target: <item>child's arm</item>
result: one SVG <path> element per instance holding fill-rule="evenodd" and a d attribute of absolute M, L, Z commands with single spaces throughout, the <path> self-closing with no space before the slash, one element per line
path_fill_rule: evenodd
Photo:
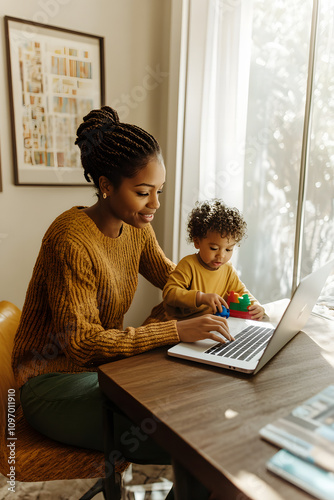
<path fill-rule="evenodd" d="M 176 307 L 197 308 L 196 301 L 197 290 L 189 290 L 192 280 L 192 274 L 191 267 L 181 260 L 175 270 L 171 273 L 163 290 L 163 298 L 166 305 L 176 308 Z"/>
<path fill-rule="evenodd" d="M 219 295 L 215 293 L 204 293 L 195 289 L 190 289 L 193 281 L 193 274 L 191 266 L 189 266 L 186 259 L 182 259 L 176 268 L 169 277 L 163 291 L 164 304 L 173 308 L 194 309 L 200 308 L 202 305 L 209 306 L 212 314 L 216 313 L 217 311 L 222 312 L 222 304 L 227 308 L 227 302 Z"/>

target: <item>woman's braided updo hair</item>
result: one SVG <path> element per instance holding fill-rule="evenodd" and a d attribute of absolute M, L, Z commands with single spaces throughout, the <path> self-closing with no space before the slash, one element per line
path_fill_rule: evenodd
<path fill-rule="evenodd" d="M 236 242 L 240 242 L 245 237 L 246 237 L 247 225 L 242 215 L 237 208 L 231 208 L 225 205 L 224 201 L 217 199 L 201 202 L 196 202 L 195 208 L 191 212 L 188 219 L 188 224 L 187 228 L 188 232 L 188 241 L 193 242 L 195 238 L 201 239 L 206 237 L 208 232 L 218 232 L 223 237 L 232 237 Z"/>
<path fill-rule="evenodd" d="M 144 130 L 134 125 L 120 122 L 117 112 L 108 106 L 104 106 L 100 109 L 93 110 L 83 118 L 83 121 L 77 130 L 77 138 L 75 142 L 79 147 L 81 152 L 81 161 L 84 171 L 85 178 L 89 182 L 93 181 L 99 191 L 99 177 L 106 176 L 117 190 L 123 178 L 130 178 L 135 176 L 141 168 L 145 167 L 149 160 L 155 156 L 163 161 L 159 144 L 154 137 Z"/>

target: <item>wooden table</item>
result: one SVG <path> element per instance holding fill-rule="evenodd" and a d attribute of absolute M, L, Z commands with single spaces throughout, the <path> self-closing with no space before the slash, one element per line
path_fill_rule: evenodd
<path fill-rule="evenodd" d="M 166 348 L 160 348 L 140 355 L 106 364 L 99 368 L 99 379 L 102 390 L 111 400 L 139 426 L 152 430 L 152 437 L 171 454 L 174 460 L 176 479 L 182 478 L 183 471 L 191 472 L 211 491 L 215 492 L 215 499 L 294 500 L 308 499 L 312 497 L 266 470 L 265 463 L 277 451 L 276 447 L 261 439 L 258 432 L 261 427 L 279 417 L 287 414 L 297 405 L 324 388 L 334 381 L 334 322 L 312 316 L 305 328 L 306 334 L 301 332 L 286 346 L 255 376 L 239 374 L 211 366 L 169 357 Z M 177 496 L 181 500 L 186 500 L 187 495 L 180 481 Z"/>

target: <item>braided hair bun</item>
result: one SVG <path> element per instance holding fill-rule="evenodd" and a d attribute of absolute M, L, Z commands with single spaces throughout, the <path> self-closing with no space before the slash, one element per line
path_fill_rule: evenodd
<path fill-rule="evenodd" d="M 79 147 L 81 152 L 81 160 L 87 182 L 93 181 L 95 185 L 99 190 L 99 177 L 106 176 L 116 188 L 120 185 L 124 177 L 134 177 L 148 162 L 154 156 L 161 157 L 161 152 L 159 144 L 153 136 L 139 127 L 129 124 L 120 122 L 117 111 L 108 106 L 103 106 L 102 108 L 93 110 L 84 117 L 83 121 L 77 130 L 77 138 L 75 142 Z"/>
<path fill-rule="evenodd" d="M 87 115 L 83 119 L 83 123 L 79 126 L 78 130 L 78 134 L 80 129 L 80 128 L 89 122 L 90 125 L 94 125 L 98 123 L 112 123 L 116 125 L 120 122 L 119 117 L 117 111 L 108 106 L 104 106 L 100 109 L 93 110 Z"/>

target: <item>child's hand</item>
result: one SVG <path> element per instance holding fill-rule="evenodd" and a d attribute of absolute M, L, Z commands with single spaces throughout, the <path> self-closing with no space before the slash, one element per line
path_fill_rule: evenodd
<path fill-rule="evenodd" d="M 258 303 L 254 303 L 254 304 L 248 307 L 248 311 L 251 315 L 252 316 L 252 320 L 261 320 L 263 317 L 265 313 L 265 309 L 259 304 Z"/>
<path fill-rule="evenodd" d="M 218 310 L 218 312 L 222 312 L 222 305 L 223 305 L 227 308 L 228 308 L 228 304 L 226 302 L 222 297 L 217 294 L 213 293 L 209 293 L 197 292 L 196 299 L 196 306 L 198 307 L 201 305 L 207 305 L 211 307 L 213 314 L 215 314 Z"/>

